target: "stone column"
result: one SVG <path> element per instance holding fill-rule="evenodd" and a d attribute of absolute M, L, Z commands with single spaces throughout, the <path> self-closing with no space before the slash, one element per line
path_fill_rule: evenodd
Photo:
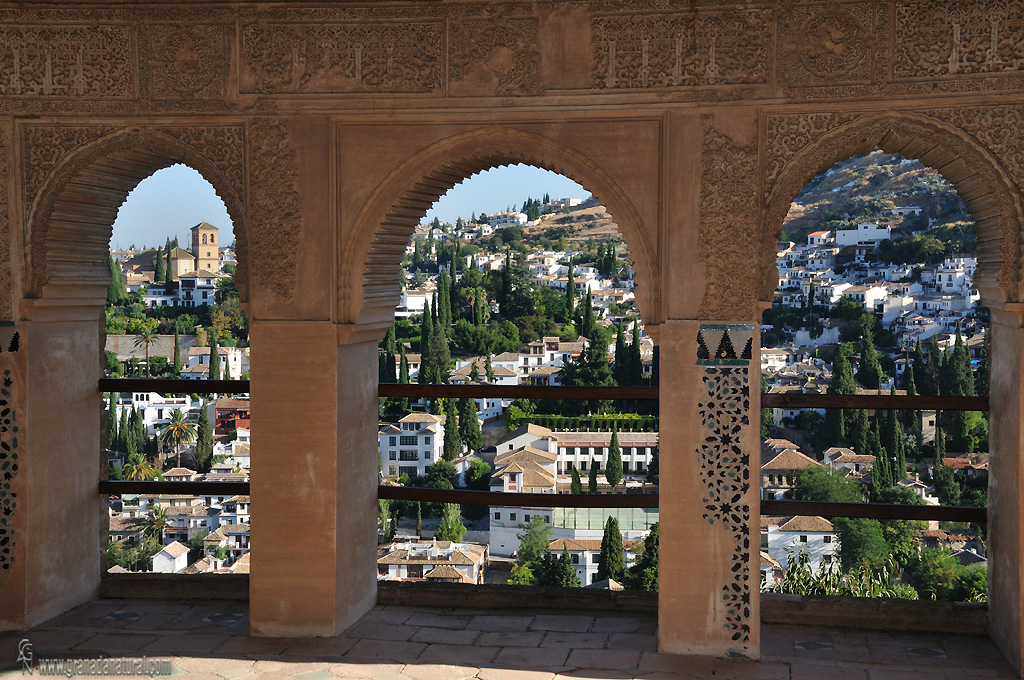
<path fill-rule="evenodd" d="M 757 353 L 752 346 L 754 324 L 720 324 L 691 320 L 675 320 L 662 323 L 659 337 L 661 400 L 660 449 L 662 495 L 660 505 L 659 649 L 668 653 L 759 658 L 758 483 L 751 466 L 757 463 L 759 391 Z"/>
<path fill-rule="evenodd" d="M 103 406 L 98 387 L 100 376 L 102 306 L 40 300 L 23 303 L 21 324 L 0 329 L 0 356 L 0 630 L 24 630 L 98 596 L 106 533 L 104 501 L 98 491 L 98 482 L 106 464 L 101 452 L 101 413 Z M 14 329 L 18 334 L 18 352 L 10 352 Z"/>
<path fill-rule="evenodd" d="M 253 506 L 250 599 L 251 633 L 269 636 L 333 636 L 344 630 L 374 605 L 376 593 L 376 370 L 376 340 L 339 346 L 338 326 L 328 321 L 253 321 L 251 401 L 253 418 L 252 439 L 251 497 Z"/>
<path fill-rule="evenodd" d="M 988 571 L 989 633 L 1018 673 L 1024 668 L 1024 392 L 1021 388 L 1021 377 L 1024 366 L 1024 336 L 1022 318 L 1024 307 L 1017 303 L 1015 311 L 992 310 L 990 362 L 989 466 L 988 511 Z"/>

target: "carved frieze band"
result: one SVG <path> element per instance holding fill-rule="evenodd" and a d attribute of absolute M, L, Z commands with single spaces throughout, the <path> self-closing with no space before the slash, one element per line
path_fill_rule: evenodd
<path fill-rule="evenodd" d="M 298 174 L 297 155 L 290 136 L 287 118 L 257 118 L 250 123 L 248 132 L 250 177 L 249 224 L 249 239 L 251 246 L 252 273 L 245 271 L 246 254 L 239 252 L 239 269 L 243 278 L 248 273 L 254 282 L 284 298 L 293 298 L 297 271 L 297 251 L 302 224 L 301 201 L 298 191 Z"/>
<path fill-rule="evenodd" d="M 10 215 L 10 197 L 11 165 L 10 156 L 12 148 L 11 126 L 5 122 L 0 122 L 0 320 L 10 320 L 12 316 L 12 275 Z"/>
<path fill-rule="evenodd" d="M 738 145 L 715 129 L 712 116 L 706 115 L 702 119 L 703 127 L 699 251 L 707 273 L 707 281 L 699 312 L 700 319 L 752 319 L 757 301 L 755 277 L 758 271 L 750 264 L 756 261 L 758 240 L 755 236 L 758 222 L 757 185 L 757 151 L 755 147 Z"/>
<path fill-rule="evenodd" d="M 14 528 L 15 513 L 17 506 L 17 493 L 15 489 L 15 481 L 19 470 L 18 455 L 18 430 L 14 394 L 15 385 L 11 370 L 5 368 L 0 379 L 0 579 L 11 569 L 14 562 L 16 538 Z M 7 351 L 14 352 L 18 351 L 17 344 L 7 346 Z M 13 336 L 17 342 L 17 333 Z"/>

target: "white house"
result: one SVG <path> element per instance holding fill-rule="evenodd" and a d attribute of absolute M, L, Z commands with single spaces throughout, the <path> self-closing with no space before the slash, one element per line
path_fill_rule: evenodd
<path fill-rule="evenodd" d="M 835 558 L 837 542 L 832 523 L 822 517 L 812 516 L 794 516 L 790 517 L 761 517 L 761 549 L 784 568 L 801 553 L 808 554 L 810 567 L 816 571 L 821 563 L 830 564 Z"/>
<path fill-rule="evenodd" d="M 378 559 L 378 580 L 445 582 L 476 584 L 483 584 L 488 555 L 487 546 L 436 540 L 431 542 L 422 541 L 412 542 L 396 542 L 384 548 L 388 553 Z"/>
<path fill-rule="evenodd" d="M 527 223 L 527 216 L 522 212 L 505 212 L 493 214 L 488 217 L 488 223 L 493 229 L 511 226 L 521 226 Z"/>
<path fill-rule="evenodd" d="M 433 463 L 441 457 L 444 435 L 445 416 L 420 413 L 412 413 L 400 419 L 397 424 L 389 424 L 379 430 L 379 441 L 381 468 L 385 476 L 397 478 L 404 474 L 410 477 L 426 475 Z"/>
<path fill-rule="evenodd" d="M 224 276 L 210 271 L 201 270 L 180 275 L 179 280 L 179 287 L 177 291 L 177 305 L 184 307 L 196 307 L 204 305 L 211 305 L 215 303 L 216 282 Z"/>
<path fill-rule="evenodd" d="M 193 347 L 188 350 L 187 361 L 187 366 L 183 367 L 181 377 L 189 379 L 199 379 L 208 377 L 211 352 L 209 347 Z M 242 353 L 240 349 L 235 347 L 218 347 L 218 355 L 220 359 L 220 369 L 222 373 L 226 367 L 229 375 L 229 379 L 236 380 L 241 378 L 242 368 Z"/>
<path fill-rule="evenodd" d="M 569 553 L 581 586 L 585 587 L 591 585 L 595 582 L 598 569 L 602 540 L 596 539 L 577 539 L 555 538 L 550 540 L 548 547 L 552 553 L 559 555 L 566 549 Z M 626 568 L 633 566 L 643 551 L 643 540 L 628 541 L 623 540 L 625 564 Z"/>
<path fill-rule="evenodd" d="M 218 442 L 214 444 L 213 453 L 215 457 L 220 456 L 224 456 L 223 463 L 233 468 L 249 469 L 251 464 L 250 445 L 250 430 L 245 428 L 239 428 L 235 439 L 227 443 L 222 443 Z"/>
<path fill-rule="evenodd" d="M 153 566 L 153 572 L 160 573 L 178 573 L 183 571 L 188 565 L 187 561 L 189 548 L 177 541 L 174 541 L 157 552 L 152 558 Z"/>
<path fill-rule="evenodd" d="M 836 243 L 840 248 L 849 246 L 866 245 L 870 244 L 876 246 L 878 242 L 885 240 L 891 240 L 891 228 L 887 226 L 880 226 L 874 223 L 862 223 L 857 225 L 855 229 L 846 229 L 836 230 Z"/>
<path fill-rule="evenodd" d="M 555 493 L 557 484 L 555 465 L 556 454 L 529 446 L 525 446 L 511 451 L 499 452 L 494 461 L 494 470 L 490 482 L 490 491 L 497 492 Z M 520 507 L 490 506 L 489 543 L 491 552 L 501 555 L 511 555 L 519 549 L 520 524 L 528 524 L 534 516 L 541 516 L 547 524 L 551 522 L 552 507 Z"/>
<path fill-rule="evenodd" d="M 198 418 L 199 402 L 193 402 L 189 396 L 185 395 L 164 396 L 157 393 L 145 392 L 133 393 L 130 402 L 126 400 L 116 406 L 118 419 L 122 410 L 130 410 L 133 405 L 140 413 L 147 437 L 158 434 L 163 427 L 169 420 L 173 411 L 182 411 L 190 421 L 195 422 Z"/>

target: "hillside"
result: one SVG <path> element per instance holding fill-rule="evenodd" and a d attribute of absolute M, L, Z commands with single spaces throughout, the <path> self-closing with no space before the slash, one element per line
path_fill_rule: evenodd
<path fill-rule="evenodd" d="M 620 234 L 618 228 L 605 208 L 597 203 L 595 199 L 591 199 L 568 211 L 542 215 L 537 224 L 523 228 L 523 240 L 532 244 L 543 238 L 556 241 L 563 236 L 569 245 L 578 250 L 592 238 L 596 244 L 619 238 Z"/>
<path fill-rule="evenodd" d="M 783 239 L 800 242 L 812 231 L 846 228 L 865 221 L 881 221 L 893 227 L 894 235 L 909 235 L 912 231 L 929 229 L 929 219 L 934 220 L 932 231 L 941 239 L 944 233 L 973 233 L 973 223 L 964 203 L 951 184 L 936 171 L 914 160 L 876 151 L 867 155 L 840 162 L 818 175 L 804 187 L 794 202 L 784 223 Z M 920 216 L 884 216 L 883 209 L 908 205 L 920 206 L 923 210 Z"/>

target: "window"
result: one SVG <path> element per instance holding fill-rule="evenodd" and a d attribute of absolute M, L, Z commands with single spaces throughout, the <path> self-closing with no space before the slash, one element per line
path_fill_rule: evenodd
<path fill-rule="evenodd" d="M 823 537 L 823 542 L 829 545 L 832 541 L 832 537 L 831 535 L 827 535 Z"/>
<path fill-rule="evenodd" d="M 500 512 L 495 512 L 494 515 L 494 519 L 496 520 L 500 520 Z"/>
<path fill-rule="evenodd" d="M 802 543 L 807 543 L 808 539 L 807 535 L 802 535 L 799 537 L 799 541 Z"/>
<path fill-rule="evenodd" d="M 418 442 L 418 436 L 400 436 L 400 445 L 405 446 L 416 446 Z"/>
<path fill-rule="evenodd" d="M 400 450 L 400 460 L 405 461 L 414 461 L 418 460 L 418 452 L 415 450 Z"/>
<path fill-rule="evenodd" d="M 822 558 L 822 563 L 826 565 L 828 565 L 832 563 L 832 555 L 823 555 Z"/>
<path fill-rule="evenodd" d="M 544 520 L 546 524 L 550 524 L 550 519 L 548 516 L 544 516 Z"/>
<path fill-rule="evenodd" d="M 426 436 L 424 439 L 424 443 L 430 446 L 432 439 L 430 436 Z"/>
<path fill-rule="evenodd" d="M 389 454 L 389 460 L 397 460 L 397 452 L 395 451 L 390 451 Z"/>
<path fill-rule="evenodd" d="M 399 475 L 406 475 L 411 478 L 416 477 L 418 473 L 416 466 L 399 466 Z"/>
<path fill-rule="evenodd" d="M 531 519 L 531 516 L 528 514 L 524 516 L 524 521 L 527 523 L 529 523 Z"/>
<path fill-rule="evenodd" d="M 389 446 L 393 447 L 396 446 L 397 441 L 396 443 L 397 438 L 393 436 L 389 437 Z"/>
<path fill-rule="evenodd" d="M 510 521 L 516 521 L 517 515 L 517 513 L 510 513 L 509 517 Z"/>
<path fill-rule="evenodd" d="M 509 478 L 510 483 L 516 483 L 517 479 L 517 473 L 510 473 Z"/>

